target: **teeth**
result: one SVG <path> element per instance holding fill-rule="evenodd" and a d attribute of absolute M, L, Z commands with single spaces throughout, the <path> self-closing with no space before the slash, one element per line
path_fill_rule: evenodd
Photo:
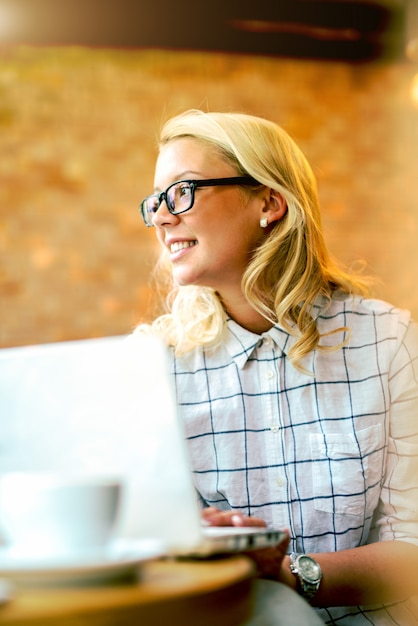
<path fill-rule="evenodd" d="M 186 248 L 191 247 L 197 244 L 197 241 L 185 241 L 181 242 L 176 242 L 172 244 L 171 243 L 170 249 L 172 253 L 175 253 L 181 250 Z"/>

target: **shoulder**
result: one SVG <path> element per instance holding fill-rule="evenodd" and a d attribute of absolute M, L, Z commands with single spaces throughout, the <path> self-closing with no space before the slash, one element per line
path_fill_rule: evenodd
<path fill-rule="evenodd" d="M 205 352 L 204 348 L 201 346 L 197 346 L 181 353 L 177 353 L 174 347 L 170 345 L 169 349 L 171 356 L 172 367 L 173 373 L 177 375 L 188 374 L 192 374 L 206 369 L 204 356 Z"/>
<path fill-rule="evenodd" d="M 411 314 L 409 310 L 397 307 L 383 300 L 352 295 L 336 292 L 330 302 L 325 306 L 320 309 L 318 317 L 318 324 L 325 324 L 333 319 L 341 323 L 358 328 L 371 325 L 377 328 L 390 330 L 396 327 L 406 330 L 411 322 Z"/>
<path fill-rule="evenodd" d="M 388 354 L 394 354 L 404 341 L 416 343 L 415 337 L 417 326 L 412 320 L 410 311 L 395 306 L 383 300 L 363 297 L 336 292 L 331 300 L 318 308 L 317 321 L 318 329 L 322 337 L 322 345 L 336 345 L 341 338 L 341 333 L 344 333 L 345 341 L 352 348 L 359 348 L 377 345 Z"/>

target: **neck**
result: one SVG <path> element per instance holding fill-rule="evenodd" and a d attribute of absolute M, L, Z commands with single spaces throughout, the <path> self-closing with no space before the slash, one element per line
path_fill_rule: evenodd
<path fill-rule="evenodd" d="M 220 294 L 221 299 L 224 307 L 229 316 L 239 325 L 253 333 L 260 334 L 267 331 L 272 327 L 272 323 L 265 318 L 252 307 L 241 293 L 238 297 L 230 297 L 226 298 Z"/>

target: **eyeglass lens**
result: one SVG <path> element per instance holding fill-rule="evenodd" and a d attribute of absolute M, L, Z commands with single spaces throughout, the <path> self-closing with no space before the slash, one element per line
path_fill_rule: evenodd
<path fill-rule="evenodd" d="M 190 208 L 193 197 L 193 193 L 191 184 L 186 182 L 180 182 L 182 183 L 177 183 L 168 188 L 166 192 L 166 200 L 170 211 L 175 212 L 181 212 L 185 211 Z"/>
<path fill-rule="evenodd" d="M 170 212 L 174 214 L 186 211 L 193 205 L 194 192 L 193 185 L 187 182 L 178 182 L 180 183 L 175 183 L 169 187 L 164 192 L 150 196 L 144 200 L 141 208 L 146 223 L 152 226 L 152 218 L 164 200 L 165 201 Z"/>

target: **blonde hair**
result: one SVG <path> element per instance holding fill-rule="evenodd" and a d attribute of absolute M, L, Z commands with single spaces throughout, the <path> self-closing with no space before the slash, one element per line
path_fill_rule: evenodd
<path fill-rule="evenodd" d="M 262 184 L 280 193 L 287 203 L 287 213 L 274 227 L 253 255 L 243 276 L 242 289 L 249 303 L 272 324 L 278 323 L 297 339 L 288 356 L 297 368 L 304 356 L 319 345 L 320 335 L 315 321 L 312 316 L 312 309 L 319 295 L 330 301 L 333 291 L 339 289 L 346 293 L 367 294 L 366 281 L 339 268 L 328 253 L 323 236 L 316 180 L 308 161 L 291 137 L 278 125 L 265 119 L 241 113 L 203 112 L 199 110 L 190 110 L 169 120 L 162 128 L 159 147 L 180 138 L 191 138 L 207 144 L 236 169 L 237 175 L 250 175 Z M 155 277 L 161 278 L 165 275 L 166 312 L 153 322 L 152 329 L 158 333 L 181 354 L 199 345 L 216 345 L 221 338 L 226 315 L 217 293 L 209 288 L 194 286 L 178 286 L 174 284 L 169 263 L 164 252 L 155 271 Z"/>

